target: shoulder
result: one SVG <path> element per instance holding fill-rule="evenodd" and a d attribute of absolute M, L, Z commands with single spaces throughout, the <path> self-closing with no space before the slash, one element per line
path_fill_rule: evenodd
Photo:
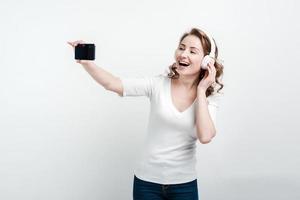
<path fill-rule="evenodd" d="M 162 74 L 158 74 L 148 77 L 151 81 L 154 81 L 152 82 L 156 85 L 160 85 L 168 79 L 168 77 L 167 77 Z"/>

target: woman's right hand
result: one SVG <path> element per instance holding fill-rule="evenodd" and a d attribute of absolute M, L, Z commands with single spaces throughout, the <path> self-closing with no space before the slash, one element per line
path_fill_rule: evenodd
<path fill-rule="evenodd" d="M 73 52 L 76 46 L 76 45 L 84 43 L 86 43 L 82 40 L 76 40 L 78 41 L 70 42 L 66 42 L 73 47 Z M 76 62 L 81 64 L 85 64 L 93 62 L 94 61 L 86 60 L 76 60 Z"/>

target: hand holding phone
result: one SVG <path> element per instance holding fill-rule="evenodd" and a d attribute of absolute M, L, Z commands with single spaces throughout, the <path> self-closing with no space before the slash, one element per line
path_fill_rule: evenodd
<path fill-rule="evenodd" d="M 78 63 L 84 63 L 93 60 L 95 60 L 95 46 L 94 44 L 90 44 L 86 43 L 85 42 L 81 40 L 78 40 L 73 42 L 69 42 L 67 43 L 73 47 L 75 56 L 74 56 Z"/>

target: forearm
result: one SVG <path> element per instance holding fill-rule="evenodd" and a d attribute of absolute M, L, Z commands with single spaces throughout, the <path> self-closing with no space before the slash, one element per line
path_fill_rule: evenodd
<path fill-rule="evenodd" d="M 83 63 L 82 65 L 85 69 L 92 77 L 93 79 L 105 88 L 107 88 L 110 83 L 112 82 L 115 77 L 110 73 L 99 67 L 93 62 L 85 62 L 87 63 Z"/>
<path fill-rule="evenodd" d="M 208 102 L 206 98 L 205 91 L 203 91 L 199 90 L 198 92 L 197 90 L 197 96 L 198 100 L 196 103 L 196 127 L 198 139 L 199 139 L 201 143 L 207 143 L 215 136 L 216 132 L 216 130 L 213 122 L 209 113 L 208 106 Z"/>

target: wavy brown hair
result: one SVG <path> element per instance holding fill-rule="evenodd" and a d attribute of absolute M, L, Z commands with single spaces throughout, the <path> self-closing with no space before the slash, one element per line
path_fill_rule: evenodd
<path fill-rule="evenodd" d="M 195 36 L 199 38 L 203 47 L 204 55 L 209 55 L 211 47 L 211 44 L 209 39 L 207 35 L 201 30 L 196 28 L 192 28 L 189 32 L 184 33 L 181 37 L 179 43 L 180 44 L 184 38 L 190 35 L 191 35 Z M 223 70 L 224 66 L 223 65 L 218 59 L 218 48 L 215 42 L 215 61 L 214 65 L 216 69 L 216 75 L 215 79 L 220 88 L 216 91 L 219 92 L 224 86 L 225 85 L 221 82 L 221 78 L 223 77 Z M 176 70 L 176 69 L 175 65 L 171 65 L 170 67 L 169 65 L 170 72 L 167 77 L 174 79 L 178 79 L 180 75 L 179 74 Z M 209 86 L 206 91 L 206 98 L 215 92 L 216 86 Z M 206 70 L 200 70 L 199 80 L 198 78 L 197 84 L 202 80 L 205 75 Z"/>

